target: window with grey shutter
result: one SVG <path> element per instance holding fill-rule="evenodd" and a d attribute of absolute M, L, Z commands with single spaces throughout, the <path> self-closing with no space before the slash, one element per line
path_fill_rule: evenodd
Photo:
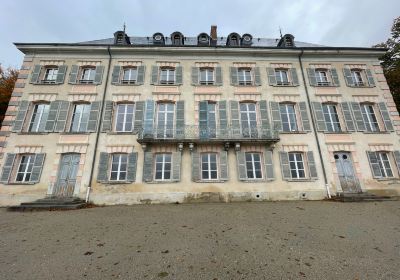
<path fill-rule="evenodd" d="M 154 135 L 154 130 L 153 132 L 154 124 L 154 118 L 155 102 L 152 100 L 147 100 L 145 103 L 145 109 L 143 125 L 144 125 L 143 133 L 143 137 L 153 137 Z"/>
<path fill-rule="evenodd" d="M 208 101 L 200 101 L 199 104 L 199 135 L 200 139 L 208 139 Z"/>
<path fill-rule="evenodd" d="M 311 131 L 311 127 L 309 118 L 307 110 L 306 102 L 299 102 L 299 108 L 302 121 L 303 132 L 304 131 Z"/>
<path fill-rule="evenodd" d="M 60 101 L 54 101 L 50 103 L 50 105 L 49 112 L 45 127 L 45 131 L 48 132 L 53 132 L 54 130 L 57 118 L 58 111 L 59 109 Z"/>
<path fill-rule="evenodd" d="M 221 151 L 219 155 L 219 164 L 220 180 L 228 180 L 228 155 L 227 151 Z"/>
<path fill-rule="evenodd" d="M 313 113 L 315 121 L 317 125 L 317 130 L 323 132 L 327 131 L 327 129 L 324 116 L 322 104 L 319 102 L 312 102 Z"/>
<path fill-rule="evenodd" d="M 157 66 L 152 66 L 151 71 L 151 84 L 156 85 L 158 84 L 159 71 L 159 67 Z"/>
<path fill-rule="evenodd" d="M 247 180 L 246 167 L 245 153 L 243 152 L 237 151 L 236 154 L 237 164 L 237 168 L 238 178 L 240 181 Z"/>
<path fill-rule="evenodd" d="M 197 182 L 200 181 L 200 154 L 197 152 L 191 152 L 192 171 L 192 180 L 193 182 Z"/>
<path fill-rule="evenodd" d="M 262 129 L 261 133 L 263 138 L 266 137 L 271 137 L 271 128 L 269 118 L 268 108 L 268 104 L 266 100 L 261 100 L 260 102 L 259 100 L 259 105 L 261 124 L 261 129 Z"/>
<path fill-rule="evenodd" d="M 72 65 L 71 70 L 69 76 L 69 84 L 76 84 L 77 82 L 78 74 L 79 70 L 79 66 L 77 65 Z"/>
<path fill-rule="evenodd" d="M 368 85 L 371 87 L 375 87 L 375 83 L 372 72 L 370 69 L 366 69 L 366 74 L 368 82 Z"/>
<path fill-rule="evenodd" d="M 21 132 L 22 128 L 23 128 L 24 122 L 29 106 L 29 101 L 26 101 L 24 100 L 19 102 L 18 111 L 18 112 L 15 118 L 12 130 L 14 132 Z"/>
<path fill-rule="evenodd" d="M 198 85 L 199 83 L 199 67 L 192 67 L 192 85 Z"/>
<path fill-rule="evenodd" d="M 279 153 L 281 168 L 281 169 L 283 180 L 290 180 L 291 178 L 291 173 L 289 165 L 289 157 L 287 152 L 281 151 Z"/>
<path fill-rule="evenodd" d="M 223 85 L 222 68 L 220 67 L 215 67 L 215 85 L 219 86 Z"/>
<path fill-rule="evenodd" d="M 32 182 L 39 182 L 42 171 L 43 166 L 45 157 L 45 154 L 43 153 L 38 153 L 40 154 L 35 154 L 35 157 L 32 169 L 31 175 L 29 181 Z"/>
<path fill-rule="evenodd" d="M 96 66 L 95 73 L 94 84 L 101 84 L 102 80 L 103 73 L 104 69 L 104 66 Z"/>
<path fill-rule="evenodd" d="M 264 156 L 265 175 L 265 179 L 268 180 L 273 180 L 275 179 L 274 175 L 273 156 L 273 151 L 268 149 L 265 149 Z"/>
<path fill-rule="evenodd" d="M 111 83 L 115 85 L 120 83 L 120 78 L 121 66 L 116 65 L 116 66 L 113 67 L 112 76 L 112 78 Z"/>
<path fill-rule="evenodd" d="M 108 171 L 109 161 L 109 154 L 105 152 L 101 152 L 100 154 L 99 161 L 97 177 L 97 181 L 100 182 L 104 182 L 108 181 L 109 169 Z"/>
<path fill-rule="evenodd" d="M 342 102 L 341 105 L 342 111 L 346 126 L 347 131 L 351 132 L 355 131 L 355 125 L 351 111 L 351 108 L 349 102 Z"/>
<path fill-rule="evenodd" d="M 372 174 L 374 178 L 380 178 L 382 177 L 382 173 L 380 167 L 377 154 L 376 152 L 368 151 L 367 152 L 368 159 L 371 167 Z"/>
<path fill-rule="evenodd" d="M 179 182 L 181 179 L 181 159 L 182 155 L 181 152 L 173 152 L 172 155 L 172 181 L 177 182 Z"/>
<path fill-rule="evenodd" d="M 360 104 L 356 102 L 350 102 L 352 111 L 356 125 L 357 129 L 357 131 L 365 131 L 366 129 L 366 128 L 362 114 Z"/>
<path fill-rule="evenodd" d="M 309 172 L 309 177 L 312 179 L 316 179 L 318 178 L 316 165 L 313 153 L 312 151 L 309 151 L 305 154 L 307 155 L 307 161 Z"/>
<path fill-rule="evenodd" d="M 67 122 L 69 108 L 70 102 L 66 101 L 59 101 L 59 105 L 58 109 L 57 118 L 56 124 L 54 130 L 56 132 L 61 132 L 65 131 L 66 122 Z"/>
<path fill-rule="evenodd" d="M 330 70 L 332 81 L 332 85 L 334 86 L 338 86 L 336 87 L 340 86 L 340 84 L 338 74 L 336 69 L 335 68 L 331 68 Z"/>
<path fill-rule="evenodd" d="M 313 68 L 307 68 L 307 72 L 309 80 L 310 86 L 315 86 L 317 85 L 316 74 L 315 69 Z"/>
<path fill-rule="evenodd" d="M 137 77 L 136 84 L 138 85 L 142 85 L 144 84 L 145 74 L 145 66 L 141 65 L 143 66 L 138 66 L 137 69 Z"/>
<path fill-rule="evenodd" d="M 379 102 L 378 104 L 379 108 L 382 118 L 383 121 L 385 126 L 386 131 L 394 131 L 394 128 L 392 122 L 390 118 L 390 114 L 389 113 L 386 105 L 385 102 Z"/>
<path fill-rule="evenodd" d="M 254 79 L 255 83 L 253 83 L 257 86 L 260 86 L 261 84 L 261 78 L 260 71 L 259 67 L 254 67 Z"/>
<path fill-rule="evenodd" d="M 96 102 L 92 102 L 90 110 L 89 119 L 87 129 L 88 132 L 96 132 L 97 128 L 98 121 L 100 113 L 101 105 L 101 101 L 94 101 Z"/>
<path fill-rule="evenodd" d="M 67 66 L 65 65 L 60 65 L 58 68 L 58 70 L 56 78 L 56 84 L 63 84 L 65 79 L 66 69 L 67 71 Z"/>
<path fill-rule="evenodd" d="M 230 103 L 230 107 L 231 125 L 231 129 L 232 137 L 236 138 L 240 138 L 241 136 L 240 122 L 239 115 L 239 102 L 237 101 L 231 100 Z"/>
<path fill-rule="evenodd" d="M 31 76 L 30 83 L 33 84 L 37 84 L 39 81 L 39 79 L 41 71 L 42 66 L 40 65 L 34 65 L 33 70 Z"/>
<path fill-rule="evenodd" d="M 112 130 L 112 125 L 113 107 L 113 102 L 111 101 L 105 101 L 105 106 L 103 118 L 102 127 L 102 132 L 108 132 Z"/>
<path fill-rule="evenodd" d="M 268 75 L 269 85 L 275 86 L 277 83 L 275 72 L 275 69 L 273 68 L 268 67 L 267 70 Z"/>
<path fill-rule="evenodd" d="M 270 104 L 272 120 L 273 128 L 275 130 L 281 131 L 283 130 L 281 116 L 280 112 L 279 103 L 277 102 L 271 101 Z"/>
<path fill-rule="evenodd" d="M 400 151 L 397 150 L 393 152 L 393 154 L 396 164 L 398 171 L 399 175 L 400 173 Z"/>
<path fill-rule="evenodd" d="M 9 181 L 13 166 L 16 155 L 15 153 L 8 153 L 6 156 L 6 157 L 5 161 L 3 165 L 2 172 L 0 179 L 0 182 L 4 184 L 7 184 Z"/>
<path fill-rule="evenodd" d="M 181 85 L 183 82 L 183 73 L 182 66 L 177 66 L 175 69 L 175 84 L 177 85 Z"/>
<path fill-rule="evenodd" d="M 343 71 L 347 86 L 354 87 L 355 85 L 353 77 L 350 69 L 348 68 L 343 68 Z"/>
<path fill-rule="evenodd" d="M 218 106 L 219 124 L 219 134 L 218 134 L 220 138 L 226 138 L 228 135 L 228 125 L 227 106 L 227 101 L 223 100 L 222 101 L 218 101 Z"/>
<path fill-rule="evenodd" d="M 144 152 L 144 156 L 143 171 L 143 181 L 146 182 L 152 182 L 153 180 L 153 153 L 151 152 Z"/>
<path fill-rule="evenodd" d="M 297 74 L 296 68 L 290 68 L 289 71 L 290 71 L 291 79 L 291 84 L 294 86 L 298 86 L 299 84 L 299 82 Z"/>
<path fill-rule="evenodd" d="M 134 129 L 134 133 L 141 133 L 143 128 L 143 121 L 145 105 L 145 101 L 138 101 L 136 102 L 135 111 Z"/>
<path fill-rule="evenodd" d="M 231 85 L 236 86 L 238 85 L 238 68 L 236 67 L 230 67 L 230 75 Z"/>
<path fill-rule="evenodd" d="M 176 132 L 175 134 L 177 139 L 181 139 L 184 138 L 185 134 L 185 129 L 184 106 L 184 101 L 182 100 L 176 102 L 176 109 L 175 128 Z"/>
<path fill-rule="evenodd" d="M 128 158 L 127 173 L 127 180 L 128 182 L 132 182 L 136 181 L 136 177 L 137 163 L 138 154 L 137 152 L 133 152 L 128 154 Z"/>

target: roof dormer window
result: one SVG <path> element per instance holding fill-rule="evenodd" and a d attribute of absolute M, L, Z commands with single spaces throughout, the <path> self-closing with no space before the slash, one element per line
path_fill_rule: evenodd
<path fill-rule="evenodd" d="M 244 34 L 242 37 L 241 45 L 244 46 L 250 46 L 252 43 L 252 35 L 248 34 Z"/>
<path fill-rule="evenodd" d="M 227 41 L 227 46 L 240 46 L 240 40 L 241 40 L 240 36 L 236 33 L 232 33 L 228 36 Z"/>
<path fill-rule="evenodd" d="M 198 45 L 204 46 L 208 46 L 209 44 L 210 39 L 209 35 L 205 33 L 200 33 L 202 34 L 199 34 L 197 38 L 198 40 Z"/>
<path fill-rule="evenodd" d="M 172 44 L 173 45 L 177 46 L 184 45 L 184 37 L 182 33 L 178 32 L 175 32 L 171 34 L 171 38 Z"/>
<path fill-rule="evenodd" d="M 160 45 L 164 45 L 165 43 L 164 37 L 162 33 L 155 33 L 153 36 L 153 40 L 154 44 Z"/>

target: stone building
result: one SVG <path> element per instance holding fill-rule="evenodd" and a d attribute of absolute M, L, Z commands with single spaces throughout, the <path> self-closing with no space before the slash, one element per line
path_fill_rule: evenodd
<path fill-rule="evenodd" d="M 330 47 L 294 41 L 294 37 L 288 34 L 279 39 L 254 38 L 249 34 L 232 33 L 225 37 L 218 37 L 216 27 L 212 25 L 210 34 L 202 33 L 195 37 L 186 37 L 178 31 L 166 36 L 160 33 L 147 37 L 128 37 L 124 31 L 116 31 L 113 38 L 79 43 L 15 43 L 17 47 L 25 56 L 0 135 L 1 145 L 0 205 L 12 205 L 46 196 L 77 196 L 101 204 L 124 204 L 165 202 L 320 199 L 348 192 L 367 192 L 399 195 L 400 146 L 399 142 L 400 120 L 378 59 L 386 50 L 373 48 Z"/>

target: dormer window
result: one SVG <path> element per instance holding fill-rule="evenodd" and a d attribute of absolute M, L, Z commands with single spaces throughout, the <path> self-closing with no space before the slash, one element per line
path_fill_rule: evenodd
<path fill-rule="evenodd" d="M 135 84 L 137 80 L 138 75 L 138 71 L 137 67 L 126 67 L 128 68 L 124 68 L 123 72 L 123 76 L 122 83 L 125 84 Z"/>
<path fill-rule="evenodd" d="M 240 40 L 241 40 L 240 36 L 236 33 L 232 33 L 228 36 L 227 41 L 227 43 L 225 43 L 229 46 L 240 46 Z"/>
<path fill-rule="evenodd" d="M 208 46 L 209 44 L 209 37 L 206 33 L 202 33 L 197 37 L 198 41 L 198 45 L 204 46 Z"/>
<path fill-rule="evenodd" d="M 160 84 L 175 84 L 175 68 L 161 68 L 160 71 L 160 80 L 159 78 Z"/>
<path fill-rule="evenodd" d="M 241 45 L 244 46 L 251 46 L 252 42 L 252 36 L 249 34 L 244 34 L 242 37 Z"/>
<path fill-rule="evenodd" d="M 116 44 L 123 44 L 124 43 L 123 39 L 124 41 L 124 35 L 121 33 L 120 33 L 117 35 Z"/>
<path fill-rule="evenodd" d="M 174 32 L 171 36 L 172 45 L 178 46 L 180 45 L 184 45 L 184 38 L 182 33 L 178 32 Z"/>
<path fill-rule="evenodd" d="M 163 45 L 165 44 L 164 35 L 161 33 L 155 33 L 153 36 L 153 43 L 159 45 Z"/>
<path fill-rule="evenodd" d="M 285 34 L 280 40 L 278 44 L 278 47 L 284 47 L 288 48 L 295 47 L 294 38 L 294 36 L 290 34 Z"/>
<path fill-rule="evenodd" d="M 94 82 L 96 71 L 95 67 L 84 67 L 81 69 L 80 82 L 81 83 L 86 84 L 90 84 Z"/>

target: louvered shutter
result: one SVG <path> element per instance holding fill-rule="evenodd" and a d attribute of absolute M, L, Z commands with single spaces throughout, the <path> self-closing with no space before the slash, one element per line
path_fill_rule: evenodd
<path fill-rule="evenodd" d="M 200 101 L 199 104 L 199 135 L 200 139 L 208 139 L 209 135 L 208 130 L 208 101 Z"/>
<path fill-rule="evenodd" d="M 147 100 L 145 103 L 145 111 L 143 124 L 144 126 L 143 132 L 143 136 L 144 138 L 148 137 L 152 138 L 154 135 L 154 130 L 153 132 L 154 126 L 154 118 L 155 102 L 152 100 Z"/>
<path fill-rule="evenodd" d="M 247 173 L 246 168 L 245 153 L 243 152 L 237 151 L 236 154 L 237 163 L 237 167 L 238 177 L 240 181 L 247 180 Z"/>
<path fill-rule="evenodd" d="M 313 113 L 315 121 L 317 125 L 317 130 L 321 132 L 323 132 L 327 131 L 323 110 L 323 105 L 319 102 L 312 102 Z"/>
<path fill-rule="evenodd" d="M 33 70 L 31 74 L 30 84 L 31 82 L 31 84 L 35 84 L 39 83 L 39 79 L 41 71 L 42 66 L 40 65 L 34 65 Z"/>
<path fill-rule="evenodd" d="M 193 182 L 197 182 L 200 181 L 201 178 L 200 173 L 201 172 L 200 167 L 200 154 L 197 152 L 193 152 L 191 153 L 192 163 L 192 180 Z"/>
<path fill-rule="evenodd" d="M 19 101 L 18 112 L 15 118 L 12 130 L 14 132 L 21 132 L 21 131 L 23 128 L 24 122 L 29 106 L 29 101 L 24 101 Z"/>
<path fill-rule="evenodd" d="M 313 153 L 312 151 L 308 151 L 306 154 L 307 156 L 307 160 L 309 172 L 309 177 L 312 179 L 316 179 L 318 178 L 316 165 Z"/>
<path fill-rule="evenodd" d="M 97 181 L 100 182 L 104 182 L 108 181 L 109 167 L 109 154 L 105 152 L 101 152 L 100 154 L 99 161 L 97 177 Z"/>
<path fill-rule="evenodd" d="M 79 66 L 77 65 L 73 65 L 72 64 L 71 69 L 69 76 L 69 84 L 76 84 L 77 82 L 78 74 L 79 70 Z"/>
<path fill-rule="evenodd" d="M 223 100 L 218 102 L 219 128 L 219 135 L 218 133 L 219 138 L 226 138 L 228 135 L 228 126 L 227 107 L 227 101 Z"/>
<path fill-rule="evenodd" d="M 231 85 L 236 86 L 238 85 L 238 68 L 236 67 L 230 67 L 230 73 Z"/>
<path fill-rule="evenodd" d="M 310 86 L 316 86 L 317 84 L 315 69 L 313 68 L 307 68 L 307 72 L 309 80 Z"/>
<path fill-rule="evenodd" d="M 199 67 L 192 67 L 192 85 L 198 85 L 199 83 Z"/>
<path fill-rule="evenodd" d="M 268 105 L 266 100 L 261 100 L 260 102 L 259 100 L 259 105 L 261 124 L 261 134 L 263 138 L 268 137 L 272 137 L 271 132 L 271 128 L 269 118 L 268 109 Z"/>
<path fill-rule="evenodd" d="M 185 135 L 185 122 L 184 113 L 185 109 L 184 108 L 184 101 L 182 100 L 176 102 L 176 115 L 175 124 L 176 138 L 179 139 L 183 139 Z"/>
<path fill-rule="evenodd" d="M 268 67 L 267 70 L 268 75 L 269 85 L 275 86 L 277 84 L 275 72 L 275 69 L 273 68 Z"/>
<path fill-rule="evenodd" d="M 66 69 L 67 71 L 67 66 L 65 65 L 60 65 L 58 68 L 58 70 L 56 80 L 56 84 L 63 84 L 65 79 Z"/>
<path fill-rule="evenodd" d="M 153 153 L 151 152 L 145 152 L 144 154 L 143 173 L 143 181 L 146 182 L 152 182 L 153 180 Z"/>
<path fill-rule="evenodd" d="M 368 151 L 367 152 L 368 159 L 371 167 L 372 174 L 374 178 L 381 178 L 382 176 L 382 175 L 379 164 L 378 160 L 378 156 L 376 152 Z"/>
<path fill-rule="evenodd" d="M 255 85 L 258 86 L 262 85 L 261 84 L 261 78 L 260 71 L 259 67 L 255 67 L 254 70 Z"/>
<path fill-rule="evenodd" d="M 343 71 L 347 86 L 353 87 L 354 86 L 355 86 L 354 82 L 351 72 L 352 71 L 348 68 L 343 68 Z"/>
<path fill-rule="evenodd" d="M 105 106 L 103 118 L 102 127 L 102 132 L 107 132 L 112 131 L 112 125 L 113 107 L 113 102 L 111 101 L 105 101 Z"/>
<path fill-rule="evenodd" d="M 138 154 L 137 152 L 133 152 L 128 154 L 128 158 L 127 173 L 127 180 L 128 182 L 132 182 L 136 181 L 136 177 L 137 163 Z"/>
<path fill-rule="evenodd" d="M 172 154 L 172 181 L 177 182 L 179 182 L 181 179 L 181 159 L 182 155 L 181 152 L 175 152 L 173 153 Z"/>
<path fill-rule="evenodd" d="M 293 86 L 298 86 L 299 84 L 299 82 L 297 74 L 296 68 L 290 68 L 291 80 Z"/>
<path fill-rule="evenodd" d="M 53 132 L 54 130 L 57 118 L 58 111 L 59 109 L 60 101 L 54 101 L 50 103 L 49 112 L 45 127 L 45 131 L 48 132 Z"/>
<path fill-rule="evenodd" d="M 4 184 L 8 184 L 12 170 L 12 169 L 16 155 L 17 154 L 12 153 L 8 153 L 6 157 L 5 161 L 3 165 L 2 172 L 0 179 L 0 182 Z"/>
<path fill-rule="evenodd" d="M 275 177 L 274 176 L 273 157 L 273 153 L 271 150 L 265 149 L 264 156 L 265 175 L 265 179 L 268 180 L 274 180 Z"/>
<path fill-rule="evenodd" d="M 183 75 L 182 66 L 177 66 L 175 69 L 175 84 L 177 85 L 181 85 L 183 82 Z"/>
<path fill-rule="evenodd" d="M 29 181 L 32 182 L 39 182 L 42 171 L 43 166 L 45 157 L 45 155 L 44 153 L 40 153 L 35 155 L 34 163 L 33 164 L 31 176 Z"/>
<path fill-rule="evenodd" d="M 283 131 L 281 118 L 279 104 L 278 102 L 271 101 L 270 104 L 271 112 L 273 127 L 274 130 Z"/>
<path fill-rule="evenodd" d="M 158 83 L 159 67 L 157 66 L 152 66 L 151 73 L 151 84 L 155 85 L 159 84 Z"/>
<path fill-rule="evenodd" d="M 87 127 L 87 131 L 90 132 L 96 132 L 97 128 L 98 121 L 100 113 L 101 107 L 101 101 L 94 101 L 96 102 L 92 102 L 90 111 L 88 123 Z"/>
<path fill-rule="evenodd" d="M 228 155 L 227 151 L 221 151 L 219 155 L 220 156 L 219 161 L 220 180 L 228 180 Z"/>
<path fill-rule="evenodd" d="M 379 108 L 382 118 L 383 121 L 385 126 L 386 131 L 394 131 L 394 128 L 392 122 L 390 118 L 390 115 L 386 106 L 385 102 L 379 102 L 378 104 Z"/>
<path fill-rule="evenodd" d="M 306 102 L 299 102 L 299 108 L 302 121 L 303 132 L 304 131 L 311 131 L 311 127 L 309 118 L 306 105 Z"/>
<path fill-rule="evenodd" d="M 133 132 L 136 134 L 137 133 L 141 133 L 143 128 L 143 122 L 145 102 L 143 101 L 137 101 L 135 105 L 135 115 L 134 124 L 134 128 Z"/>
<path fill-rule="evenodd" d="M 222 69 L 221 67 L 216 67 L 215 70 L 215 85 L 220 86 L 223 84 Z"/>
<path fill-rule="evenodd" d="M 240 123 L 239 104 L 239 102 L 237 101 L 231 100 L 230 103 L 230 107 L 231 125 L 231 129 L 232 137 L 235 138 L 240 138 L 241 134 Z"/>
<path fill-rule="evenodd" d="M 355 121 L 357 127 L 357 131 L 365 131 L 366 129 L 363 117 L 362 116 L 360 104 L 356 102 L 350 102 L 351 106 L 351 107 Z"/>
<path fill-rule="evenodd" d="M 58 109 L 57 118 L 56 124 L 54 130 L 56 132 L 61 132 L 65 131 L 66 121 L 67 123 L 68 114 L 70 103 L 71 102 L 65 101 L 60 101 Z"/>
<path fill-rule="evenodd" d="M 142 66 L 137 67 L 137 79 L 136 83 L 137 85 L 141 85 L 144 84 L 145 74 L 145 66 L 142 65 Z"/>
<path fill-rule="evenodd" d="M 394 157 L 396 164 L 399 174 L 400 174 L 400 151 L 397 150 L 393 152 Z"/>
<path fill-rule="evenodd" d="M 280 159 L 281 169 L 283 180 L 290 180 L 291 178 L 291 174 L 289 164 L 289 157 L 287 152 L 282 151 L 280 152 L 279 153 Z"/>
<path fill-rule="evenodd" d="M 352 115 L 350 105 L 348 102 L 342 102 L 341 105 L 342 110 L 344 119 L 345 120 L 346 128 L 348 132 L 352 132 L 355 131 L 355 124 Z"/>
<path fill-rule="evenodd" d="M 332 85 L 334 86 L 338 86 L 336 87 L 340 86 L 340 83 L 337 71 L 335 68 L 331 68 L 330 70 L 332 81 Z"/>
<path fill-rule="evenodd" d="M 366 69 L 366 74 L 369 86 L 371 87 L 375 87 L 375 83 L 372 72 L 370 69 Z"/>
<path fill-rule="evenodd" d="M 120 78 L 121 66 L 116 65 L 116 66 L 113 67 L 112 76 L 112 78 L 111 83 L 115 85 L 120 83 Z"/>
<path fill-rule="evenodd" d="M 102 80 L 103 72 L 104 70 L 104 66 L 96 66 L 95 72 L 94 83 L 95 84 L 101 84 Z"/>

